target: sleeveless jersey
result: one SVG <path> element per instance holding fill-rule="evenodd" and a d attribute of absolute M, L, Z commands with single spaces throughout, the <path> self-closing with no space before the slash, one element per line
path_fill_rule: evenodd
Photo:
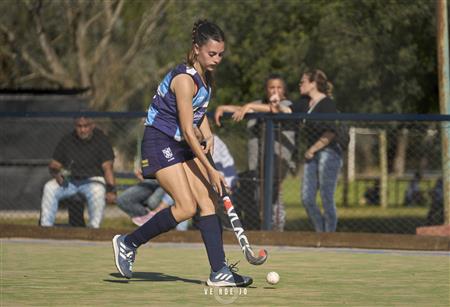
<path fill-rule="evenodd" d="M 208 105 L 211 94 L 211 88 L 205 85 L 197 71 L 195 69 L 184 64 L 180 64 L 168 73 L 158 87 L 156 95 L 154 95 L 153 99 L 148 111 L 145 126 L 152 126 L 157 129 L 178 141 L 184 140 L 180 129 L 180 124 L 178 116 L 176 98 L 175 94 L 171 91 L 170 86 L 173 79 L 180 74 L 187 74 L 192 77 L 196 85 L 197 91 L 192 100 L 194 117 L 193 118 L 193 125 L 198 126 L 201 119 L 205 113 Z"/>

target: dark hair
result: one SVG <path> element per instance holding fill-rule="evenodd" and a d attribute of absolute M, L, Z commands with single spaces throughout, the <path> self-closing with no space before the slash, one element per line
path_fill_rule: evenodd
<path fill-rule="evenodd" d="M 195 62 L 196 58 L 194 48 L 196 44 L 199 48 L 200 47 L 206 44 L 210 39 L 219 42 L 225 42 L 225 36 L 223 32 L 220 27 L 213 23 L 206 20 L 207 19 L 200 20 L 199 18 L 194 24 L 192 31 L 192 46 L 187 56 L 187 61 L 186 61 L 189 66 L 193 66 Z"/>
<path fill-rule="evenodd" d="M 287 96 L 287 88 L 286 83 L 283 77 L 279 74 L 273 73 L 274 74 L 270 74 L 265 80 L 264 87 L 265 92 L 266 92 L 269 81 L 274 80 L 281 80 L 283 85 L 283 88 L 285 96 L 284 98 L 288 97 Z M 268 101 L 270 97 L 264 97 L 264 102 L 268 102 Z"/>
<path fill-rule="evenodd" d="M 325 94 L 330 97 L 332 97 L 333 86 L 331 82 L 329 82 L 327 77 L 325 73 L 322 71 L 318 69 L 315 69 L 304 72 L 303 75 L 307 76 L 309 81 L 312 82 L 316 82 L 317 88 L 318 91 Z"/>

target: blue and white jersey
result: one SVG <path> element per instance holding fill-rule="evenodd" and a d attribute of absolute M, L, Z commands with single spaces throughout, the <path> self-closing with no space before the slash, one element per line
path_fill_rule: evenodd
<path fill-rule="evenodd" d="M 196 85 L 197 90 L 195 95 L 192 100 L 194 116 L 193 121 L 193 125 L 198 126 L 200 120 L 206 112 L 211 94 L 211 88 L 205 85 L 197 71 L 193 67 L 189 67 L 185 64 L 180 64 L 168 73 L 158 87 L 157 92 L 153 99 L 148 111 L 145 126 L 152 126 L 157 129 L 179 141 L 183 139 L 180 128 L 180 124 L 178 116 L 176 98 L 175 94 L 171 91 L 170 86 L 173 79 L 180 74 L 187 74 L 192 77 Z"/>

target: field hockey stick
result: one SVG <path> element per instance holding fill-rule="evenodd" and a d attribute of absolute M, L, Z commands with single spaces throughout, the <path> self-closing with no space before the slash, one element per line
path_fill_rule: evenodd
<path fill-rule="evenodd" d="M 247 261 L 251 264 L 256 265 L 261 265 L 266 261 L 268 256 L 268 252 L 264 249 L 260 249 L 257 256 L 251 247 L 246 235 L 245 235 L 243 227 L 230 198 L 225 187 L 222 182 L 222 198 L 226 212 L 238 241 Z M 217 170 L 216 166 L 209 151 L 206 156 L 213 167 Z"/>

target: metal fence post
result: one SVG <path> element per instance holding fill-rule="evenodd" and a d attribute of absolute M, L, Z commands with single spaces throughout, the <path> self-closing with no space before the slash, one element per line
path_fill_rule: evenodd
<path fill-rule="evenodd" d="M 380 199 L 382 208 L 387 208 L 388 204 L 388 170 L 387 139 L 387 135 L 386 130 L 380 130 L 379 133 L 379 140 L 380 146 L 379 144 L 380 167 Z"/>
<path fill-rule="evenodd" d="M 265 150 L 264 159 L 264 199 L 263 230 L 272 230 L 272 207 L 273 185 L 273 176 L 274 154 L 274 126 L 272 118 L 266 118 L 265 121 L 266 127 L 265 131 L 265 135 L 264 152 Z"/>

